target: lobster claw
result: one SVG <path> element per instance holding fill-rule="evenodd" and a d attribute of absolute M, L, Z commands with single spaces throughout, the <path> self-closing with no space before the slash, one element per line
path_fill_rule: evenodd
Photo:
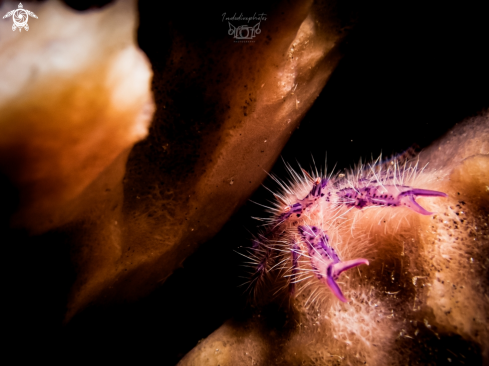
<path fill-rule="evenodd" d="M 326 284 L 337 298 L 341 301 L 346 303 L 348 301 L 344 296 L 336 281 L 340 274 L 345 271 L 363 264 L 369 265 L 369 260 L 361 258 L 356 259 L 343 262 L 333 263 L 327 268 L 326 279 Z"/>
<path fill-rule="evenodd" d="M 412 189 L 402 193 L 399 195 L 400 203 L 405 206 L 409 208 L 415 212 L 424 215 L 431 215 L 435 213 L 431 212 L 425 209 L 415 201 L 416 196 L 435 197 L 448 197 L 448 195 L 442 192 L 422 189 Z"/>

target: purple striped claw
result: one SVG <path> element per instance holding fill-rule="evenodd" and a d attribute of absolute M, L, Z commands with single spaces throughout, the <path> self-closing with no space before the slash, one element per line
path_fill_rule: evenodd
<path fill-rule="evenodd" d="M 436 191 L 421 189 L 416 189 L 406 186 L 384 185 L 373 186 L 357 188 L 345 188 L 337 192 L 339 203 L 351 207 L 355 207 L 359 209 L 366 207 L 379 206 L 400 207 L 404 206 L 420 214 L 429 215 L 434 214 L 428 211 L 418 204 L 415 200 L 416 196 L 437 197 L 448 197 L 445 193 Z"/>
<path fill-rule="evenodd" d="M 309 227 L 300 225 L 298 228 L 303 240 L 309 245 L 309 253 L 311 265 L 315 272 L 318 279 L 327 285 L 336 297 L 343 302 L 349 302 L 344 296 L 336 281 L 339 277 L 341 273 L 347 270 L 363 264 L 369 265 L 368 259 L 359 258 L 343 262 L 339 258 L 335 251 L 329 244 L 329 238 L 321 229 L 315 226 Z"/>

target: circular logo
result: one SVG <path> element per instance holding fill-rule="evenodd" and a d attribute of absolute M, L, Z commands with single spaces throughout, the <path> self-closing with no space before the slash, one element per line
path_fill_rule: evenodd
<path fill-rule="evenodd" d="M 18 9 L 14 11 L 13 17 L 13 21 L 16 27 L 22 28 L 25 27 L 28 21 L 28 13 L 23 9 Z"/>

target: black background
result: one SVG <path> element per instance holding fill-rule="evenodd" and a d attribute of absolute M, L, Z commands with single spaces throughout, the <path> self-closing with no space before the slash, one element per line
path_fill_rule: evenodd
<path fill-rule="evenodd" d="M 423 148 L 440 137 L 456 123 L 489 107 L 489 27 L 484 2 L 422 2 L 383 2 L 357 5 L 359 21 L 342 46 L 345 55 L 317 100 L 282 152 L 283 159 L 293 164 L 296 160 L 306 167 L 312 163 L 311 154 L 321 166 L 326 153 L 330 168 L 337 162 L 337 169 L 347 168 L 362 158 L 401 152 L 415 143 Z M 61 330 L 54 326 L 60 310 L 50 298 L 57 298 L 57 289 L 70 282 L 71 278 L 60 278 L 71 271 L 61 264 L 68 254 L 60 250 L 70 237 L 57 238 L 55 233 L 40 238 L 58 243 L 47 252 L 34 243 L 17 236 L 6 241 L 5 261 L 11 261 L 4 288 L 6 301 L 13 304 L 22 315 L 12 312 L 4 315 L 7 320 L 13 320 L 17 328 L 11 339 L 25 349 L 17 354 L 19 361 L 32 352 L 39 356 L 60 357 L 63 364 L 72 364 L 74 360 L 124 362 L 134 359 L 139 364 L 157 360 L 158 365 L 173 365 L 201 340 L 216 329 L 227 319 L 242 311 L 246 303 L 241 285 L 245 272 L 242 259 L 235 251 L 249 246 L 251 234 L 256 232 L 257 223 L 250 216 L 264 216 L 262 208 L 248 201 L 229 221 L 217 236 L 203 245 L 154 293 L 136 303 L 90 308 L 78 315 Z M 139 5 L 142 12 L 150 6 L 156 17 L 169 11 L 169 2 L 144 2 Z M 210 19 L 213 15 L 200 3 L 193 6 L 187 2 L 177 5 L 176 11 L 199 9 L 201 17 Z M 271 199 L 271 193 L 260 187 L 249 200 L 263 203 Z M 66 1 L 70 6 L 81 10 L 106 3 Z M 151 16 L 141 16 L 140 45 L 145 50 L 144 22 L 151 21 Z M 2 214 L 15 206 L 15 197 L 4 197 Z M 271 171 L 279 177 L 287 177 L 280 159 Z M 49 257 L 48 266 L 39 264 L 38 256 Z M 164 46 L 168 35 L 153 37 Z M 273 189 L 277 186 L 268 178 L 263 184 Z M 37 279 L 36 271 L 44 273 L 42 281 Z M 228 9 L 217 9 L 220 15 Z"/>

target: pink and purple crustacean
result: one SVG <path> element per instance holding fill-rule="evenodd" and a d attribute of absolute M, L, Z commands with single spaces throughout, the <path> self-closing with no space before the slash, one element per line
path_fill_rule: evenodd
<path fill-rule="evenodd" d="M 309 226 L 302 220 L 298 223 L 299 218 L 319 204 L 328 205 L 333 208 L 342 206 L 349 209 L 356 209 L 360 210 L 369 207 L 383 207 L 398 208 L 405 207 L 421 215 L 433 215 L 416 202 L 416 197 L 448 197 L 444 192 L 415 188 L 406 185 L 392 184 L 395 180 L 390 172 L 380 170 L 375 179 L 358 179 L 353 186 L 345 187 L 341 180 L 324 177 L 312 178 L 304 171 L 306 177 L 312 184 L 312 188 L 304 198 L 286 206 L 275 217 L 271 219 L 267 230 L 260 240 L 255 240 L 253 245 L 255 270 L 250 282 L 254 284 L 263 278 L 270 269 L 268 264 L 271 260 L 273 255 L 273 244 L 270 244 L 270 237 L 284 235 L 283 225 L 293 221 L 292 230 L 300 235 L 291 235 L 286 251 L 290 251 L 291 259 L 291 266 L 289 278 L 289 293 L 294 296 L 299 268 L 299 258 L 302 254 L 301 247 L 306 249 L 312 270 L 318 280 L 325 284 L 340 301 L 347 302 L 337 282 L 342 272 L 369 262 L 366 258 L 358 258 L 342 261 L 331 244 L 330 239 L 324 229 L 317 225 Z"/>

